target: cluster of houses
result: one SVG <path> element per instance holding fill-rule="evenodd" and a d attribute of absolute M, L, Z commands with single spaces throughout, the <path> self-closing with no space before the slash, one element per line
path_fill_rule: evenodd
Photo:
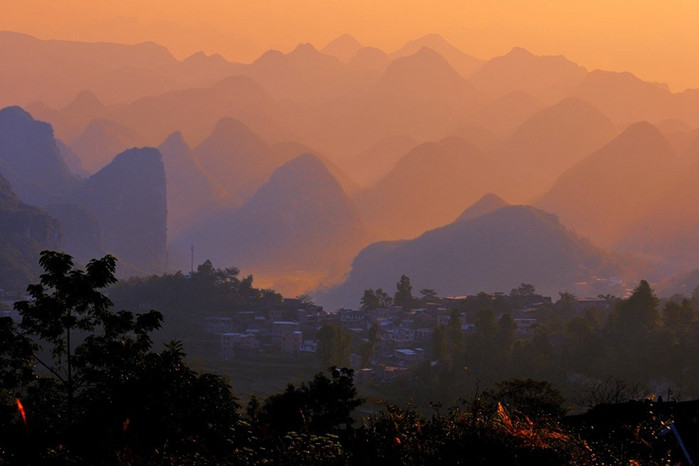
<path fill-rule="evenodd" d="M 263 351 L 289 354 L 314 353 L 317 348 L 316 334 L 323 325 L 334 325 L 343 329 L 352 336 L 350 363 L 357 371 L 358 380 L 379 377 L 381 381 L 392 378 L 416 365 L 432 359 L 433 333 L 438 326 L 448 326 L 454 309 L 460 320 L 461 331 L 465 334 L 476 331 L 471 310 L 481 307 L 484 298 L 495 304 L 495 318 L 499 319 L 502 314 L 508 313 L 517 327 L 518 336 L 525 339 L 531 336 L 538 322 L 539 311 L 544 308 L 552 309 L 553 304 L 551 298 L 535 294 L 523 296 L 513 296 L 502 293 L 484 294 L 443 298 L 438 302 L 421 304 L 419 308 L 408 309 L 398 306 L 368 310 L 356 309 L 341 309 L 335 312 L 327 312 L 320 307 L 298 299 L 284 299 L 284 306 L 263 312 L 240 312 L 233 316 L 211 316 L 206 319 L 206 330 L 220 339 L 220 356 L 224 359 L 247 357 L 252 353 Z M 589 308 L 605 309 L 608 304 L 604 299 L 586 299 L 574 298 L 573 307 L 575 312 L 582 312 Z M 373 327 L 375 334 L 372 354 L 368 361 L 360 356 L 359 347 L 369 341 L 369 332 Z"/>

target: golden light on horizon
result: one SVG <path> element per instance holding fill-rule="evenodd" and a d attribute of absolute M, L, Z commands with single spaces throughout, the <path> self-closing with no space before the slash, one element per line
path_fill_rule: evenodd
<path fill-rule="evenodd" d="M 429 33 L 438 33 L 465 52 L 484 59 L 503 54 L 515 46 L 521 46 L 537 54 L 562 54 L 590 69 L 600 68 L 617 71 L 630 71 L 645 80 L 668 82 L 675 92 L 690 87 L 699 88 L 699 65 L 695 59 L 699 46 L 699 34 L 695 26 L 699 13 L 699 2 L 686 0 L 668 2 L 580 0 L 565 2 L 547 0 L 480 2 L 410 0 L 377 2 L 369 1 L 273 0 L 258 2 L 211 0 L 194 3 L 182 0 L 141 2 L 126 0 L 121 2 L 69 0 L 57 3 L 40 0 L 6 3 L 0 7 L 0 29 L 24 32 L 43 38 L 59 38 L 77 40 L 143 41 L 151 30 L 155 41 L 164 43 L 179 59 L 198 50 L 220 53 L 232 60 L 251 60 L 271 47 L 287 51 L 300 42 L 310 42 L 320 48 L 343 33 L 349 33 L 365 45 L 377 46 L 390 53 L 408 41 Z"/>

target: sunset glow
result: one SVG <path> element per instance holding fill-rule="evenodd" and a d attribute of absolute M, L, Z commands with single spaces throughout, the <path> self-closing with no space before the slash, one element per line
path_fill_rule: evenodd
<path fill-rule="evenodd" d="M 35 0 L 23 2 L 4 2 L 0 9 L 0 29 L 27 33 L 42 38 L 115 41 L 130 43 L 151 40 L 164 44 L 180 59 L 201 49 L 209 53 L 219 52 L 230 60 L 251 61 L 270 47 L 288 51 L 301 42 L 312 42 L 318 49 L 343 33 L 349 33 L 365 45 L 376 46 L 390 53 L 407 41 L 428 33 L 438 33 L 465 52 L 483 59 L 504 54 L 516 45 L 542 55 L 563 55 L 591 70 L 596 68 L 618 71 L 630 71 L 645 80 L 668 83 L 674 91 L 699 87 L 699 65 L 695 57 L 699 42 L 696 21 L 699 16 L 699 3 L 691 0 L 676 0 L 671 2 L 627 1 L 606 2 L 601 0 L 560 2 L 550 0 L 481 2 L 442 1 L 430 2 L 424 0 L 375 2 L 364 0 L 330 2 L 317 0 L 250 2 L 215 0 L 191 3 L 185 0 L 141 2 L 131 0 L 119 2 L 71 0 L 56 2 Z"/>

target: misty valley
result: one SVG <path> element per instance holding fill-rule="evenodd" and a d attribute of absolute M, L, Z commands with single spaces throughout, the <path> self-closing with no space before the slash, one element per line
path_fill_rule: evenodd
<path fill-rule="evenodd" d="M 200 52 L 180 61 L 161 45 L 47 40 L 0 30 L 0 362 L 0 465 L 27 464 L 693 464 L 699 453 L 699 90 L 676 91 L 625 72 L 590 70 L 561 56 L 535 55 L 520 47 L 486 61 L 468 55 L 434 33 L 389 52 L 362 44 L 347 33 L 319 49 L 305 42 L 287 53 L 271 49 L 247 64 Z"/>

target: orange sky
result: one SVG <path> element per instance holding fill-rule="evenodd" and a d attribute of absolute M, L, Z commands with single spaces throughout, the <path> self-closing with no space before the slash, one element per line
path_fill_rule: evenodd
<path fill-rule="evenodd" d="M 464 51 L 482 58 L 503 54 L 514 46 L 522 46 L 537 54 L 562 54 L 586 67 L 632 72 L 644 79 L 669 83 L 674 91 L 699 87 L 699 1 L 695 0 L 518 0 L 492 0 L 488 2 L 463 0 L 276 0 L 251 1 L 229 0 L 119 0 L 25 0 L 0 2 L 0 29 L 24 32 L 43 38 L 131 42 L 153 39 L 168 46 L 179 58 L 200 49 L 210 52 L 218 51 L 230 59 L 249 60 L 271 47 L 287 51 L 299 42 L 311 42 L 320 47 L 346 31 L 366 45 L 378 46 L 390 52 L 408 40 L 436 31 Z"/>

